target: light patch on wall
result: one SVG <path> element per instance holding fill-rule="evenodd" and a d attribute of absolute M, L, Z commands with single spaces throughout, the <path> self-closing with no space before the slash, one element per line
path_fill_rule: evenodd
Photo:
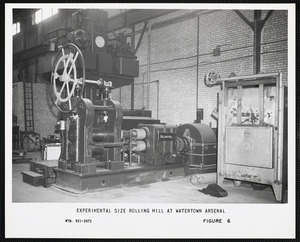
<path fill-rule="evenodd" d="M 58 14 L 58 8 L 45 8 L 41 9 L 32 14 L 33 24 L 37 24 L 46 19 L 56 14 L 57 12 Z"/>
<path fill-rule="evenodd" d="M 14 23 L 13 26 L 13 35 L 14 35 L 20 32 L 20 22 L 16 22 L 18 23 Z"/>

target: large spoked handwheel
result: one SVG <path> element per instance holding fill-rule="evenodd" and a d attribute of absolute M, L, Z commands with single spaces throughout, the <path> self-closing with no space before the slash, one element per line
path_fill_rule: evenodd
<path fill-rule="evenodd" d="M 53 69 L 51 78 L 51 82 L 53 93 L 53 99 L 54 103 L 59 110 L 64 113 L 68 113 L 74 110 L 77 106 L 80 100 L 83 96 L 85 81 L 85 65 L 83 56 L 79 48 L 75 45 L 71 43 L 67 43 L 62 47 L 58 50 L 53 66 Z M 76 68 L 80 67 L 80 69 Z"/>
<path fill-rule="evenodd" d="M 216 71 L 212 71 L 208 73 L 207 73 L 204 78 L 204 82 L 206 86 L 211 87 L 216 84 L 220 76 L 219 75 Z"/>

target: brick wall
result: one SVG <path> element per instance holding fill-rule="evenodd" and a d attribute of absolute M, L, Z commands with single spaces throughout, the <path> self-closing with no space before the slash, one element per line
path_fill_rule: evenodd
<path fill-rule="evenodd" d="M 193 122 L 196 117 L 197 47 L 197 16 L 186 20 L 151 30 L 150 70 L 150 109 L 153 117 L 157 118 L 157 106 L 158 108 L 158 117 L 162 122 L 177 123 Z M 199 60 L 198 67 L 199 75 L 198 82 L 199 86 L 198 101 L 198 107 L 204 109 L 204 118 L 203 123 L 207 124 L 211 123 L 214 128 L 217 122 L 209 115 L 217 105 L 217 94 L 219 90 L 218 86 L 209 88 L 203 84 L 204 75 L 213 70 L 217 71 L 221 77 L 227 77 L 232 71 L 237 75 L 244 75 L 253 74 L 253 31 L 233 10 L 218 10 L 199 16 Z M 284 85 L 287 85 L 287 11 L 274 11 L 266 23 L 262 33 L 262 51 L 261 70 L 265 72 L 283 72 Z M 145 33 L 137 54 L 140 65 L 140 76 L 135 79 L 135 108 L 145 108 L 147 103 L 147 59 L 148 35 Z M 130 86 L 121 88 L 120 96 L 120 88 L 113 91 L 113 97 L 121 101 L 124 108 L 130 108 Z M 152 20 L 148 25 L 161 22 L 160 21 L 186 13 L 191 11 L 185 10 L 174 13 Z M 248 10 L 240 10 L 249 20 L 253 22 L 253 10 Z M 213 56 L 213 51 L 219 44 L 222 53 L 218 56 Z M 159 105 L 157 105 L 157 84 L 155 80 L 159 80 Z M 138 24 L 135 29 L 141 29 L 144 24 Z M 262 11 L 262 19 L 266 16 L 267 11 Z M 137 43 L 139 35 L 135 37 Z"/>
<path fill-rule="evenodd" d="M 25 130 L 24 115 L 24 102 L 23 87 L 23 83 L 19 82 L 13 84 L 12 103 L 13 115 L 17 116 L 17 120 L 19 125 L 20 130 L 23 131 Z"/>
<path fill-rule="evenodd" d="M 33 96 L 34 120 L 34 124 L 35 132 L 40 134 L 42 138 L 54 133 L 54 127 L 57 122 L 58 117 L 58 113 L 56 108 L 52 102 L 50 96 L 50 88 L 51 88 L 50 84 L 38 83 L 33 83 Z M 23 82 L 19 82 L 14 84 L 13 93 L 13 114 L 17 116 L 21 132 L 25 130 L 24 117 L 24 111 L 23 88 Z"/>
<path fill-rule="evenodd" d="M 33 87 L 34 103 L 34 109 L 35 117 L 34 115 L 35 123 L 35 132 L 41 134 L 41 137 L 46 137 L 51 134 L 53 134 L 55 129 L 54 129 L 57 122 L 58 116 L 58 111 L 56 107 L 53 103 L 50 96 L 51 91 L 50 88 L 52 88 L 50 84 L 36 83 L 35 83 Z"/>
<path fill-rule="evenodd" d="M 217 94 L 219 90 L 219 86 L 209 88 L 204 85 L 203 78 L 210 71 L 215 70 L 223 77 L 227 77 L 232 71 L 239 75 L 253 74 L 253 31 L 233 10 L 217 10 L 199 16 L 199 60 L 198 67 L 199 75 L 197 79 L 197 17 L 190 18 L 185 20 L 157 28 L 153 27 L 151 31 L 150 46 L 150 109 L 154 118 L 159 118 L 162 122 L 179 124 L 194 121 L 196 117 L 196 107 L 204 108 L 204 118 L 203 123 L 207 124 L 211 123 L 214 128 L 217 122 L 209 115 L 217 105 Z M 274 11 L 266 23 L 262 33 L 262 54 L 261 69 L 266 72 L 283 72 L 283 81 L 287 85 L 287 11 Z M 53 132 L 56 121 L 54 107 L 49 108 L 48 84 L 36 83 L 34 88 L 35 106 L 35 130 L 45 137 Z M 148 36 L 146 31 L 141 42 L 137 55 L 140 65 L 140 76 L 134 80 L 134 105 L 135 109 L 147 108 L 147 60 Z M 113 90 L 113 99 L 121 102 L 123 108 L 127 109 L 131 107 L 131 86 L 126 86 Z M 13 105 L 14 113 L 17 113 L 19 122 L 23 120 L 23 88 L 22 84 L 17 83 L 17 88 L 14 88 L 14 101 Z M 193 10 L 182 10 L 152 20 L 148 23 L 154 25 L 160 22 L 190 12 Z M 253 10 L 242 10 L 241 12 L 251 21 L 253 21 Z M 221 45 L 221 55 L 213 56 L 213 49 Z M 110 17 L 122 11 L 114 9 L 112 13 L 108 11 Z M 196 103 L 196 88 L 198 80 L 198 103 Z M 143 28 L 143 23 L 136 25 L 136 30 Z M 137 44 L 140 34 L 137 33 L 135 41 Z M 267 11 L 263 11 L 262 18 L 266 15 Z M 32 67 L 32 73 L 35 67 L 33 62 Z M 42 80 L 38 75 L 38 83 Z"/>
<path fill-rule="evenodd" d="M 281 11 L 274 11 L 266 23 L 263 29 L 262 34 L 262 46 L 261 53 L 262 51 L 261 60 L 261 70 L 268 72 L 282 72 L 282 76 L 284 85 L 288 85 L 288 78 L 287 74 L 288 66 L 287 68 L 288 63 L 287 58 L 287 41 L 288 37 L 287 28 L 287 13 L 286 9 Z"/>

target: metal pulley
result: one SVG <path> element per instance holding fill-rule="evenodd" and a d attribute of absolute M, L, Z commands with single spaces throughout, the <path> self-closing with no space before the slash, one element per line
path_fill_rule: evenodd
<path fill-rule="evenodd" d="M 211 71 L 205 75 L 204 80 L 204 84 L 209 87 L 211 87 L 216 84 L 219 78 L 220 78 L 220 74 L 219 76 L 218 72 L 214 71 Z"/>

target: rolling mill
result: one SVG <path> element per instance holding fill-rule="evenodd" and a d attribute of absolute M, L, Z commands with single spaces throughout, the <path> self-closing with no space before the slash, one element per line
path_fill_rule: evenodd
<path fill-rule="evenodd" d="M 40 183 L 47 187 L 52 185 L 56 187 L 74 192 L 82 192 L 91 190 L 104 189 L 109 187 L 139 184 L 171 179 L 175 177 L 216 172 L 216 134 L 209 126 L 201 123 L 195 123 L 175 125 L 143 120 L 135 128 L 122 126 L 124 112 L 120 103 L 111 99 L 113 84 L 138 75 L 138 62 L 127 48 L 127 55 L 120 55 L 120 51 L 126 52 L 120 45 L 107 44 L 106 26 L 102 22 L 108 17 L 104 11 L 88 10 L 81 10 L 72 15 L 73 30 L 66 35 L 64 43 L 59 38 L 59 48 L 51 60 L 51 93 L 52 101 L 61 114 L 58 123 L 59 134 L 61 139 L 61 150 L 58 161 L 46 164 L 42 161 L 30 161 L 30 172 L 23 171 L 23 181 L 30 183 Z M 88 16 L 94 21 L 84 21 Z M 40 173 L 39 177 L 29 172 Z"/>
<path fill-rule="evenodd" d="M 29 163 L 29 169 L 22 169 L 21 181 L 36 186 L 43 186 L 78 194 L 123 187 L 140 186 L 157 182 L 184 179 L 195 188 L 204 184 L 215 184 L 219 188 L 230 181 L 237 190 L 247 183 L 253 191 L 272 189 L 272 199 L 283 201 L 287 194 L 287 80 L 286 70 L 279 68 L 278 57 L 271 61 L 263 57 L 276 53 L 284 58 L 286 39 L 273 41 L 270 30 L 275 31 L 277 22 L 273 19 L 276 15 L 285 24 L 286 16 L 285 12 L 255 10 L 246 12 L 205 9 L 190 10 L 154 9 L 109 10 L 105 9 L 56 9 L 52 8 L 52 18 L 39 19 L 48 12 L 44 9 L 14 10 L 14 17 L 22 31 L 14 35 L 13 72 L 14 83 L 13 88 L 13 163 Z M 247 24 L 249 28 L 238 30 L 244 34 L 235 36 L 233 25 L 224 26 L 219 17 L 214 25 L 224 27 L 224 34 L 212 37 L 215 41 L 208 42 L 204 37 L 207 30 L 205 23 L 210 23 L 218 15 L 240 24 Z M 234 42 L 233 39 L 252 35 L 253 37 Z M 175 34 L 176 26 L 181 26 L 184 32 Z M 253 17 L 253 21 L 245 21 L 246 14 Z M 276 46 L 283 48 L 271 52 Z"/>
<path fill-rule="evenodd" d="M 296 169 L 297 157 L 294 143 L 298 138 L 294 123 L 295 87 L 295 26 L 296 21 L 295 4 L 287 3 L 281 4 L 202 4 L 161 4 L 141 3 L 137 4 L 83 3 L 11 3 L 5 4 L 5 103 L 5 195 L 5 232 L 7 237 L 16 238 L 70 237 L 77 238 L 197 238 L 291 238 L 295 235 Z"/>

